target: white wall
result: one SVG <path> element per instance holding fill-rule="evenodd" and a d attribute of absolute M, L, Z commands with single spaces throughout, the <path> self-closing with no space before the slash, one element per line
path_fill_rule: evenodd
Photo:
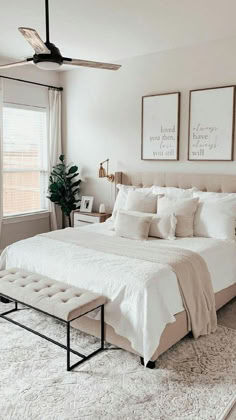
<path fill-rule="evenodd" d="M 26 218 L 23 222 L 21 217 L 17 223 L 15 218 L 14 223 L 8 223 L 3 225 L 0 241 L 0 249 L 4 249 L 8 245 L 14 242 L 34 235 L 40 233 L 46 232 L 50 230 L 49 218 L 48 213 L 45 217 L 31 220 Z M 47 88 L 5 80 L 4 78 L 4 101 L 10 102 L 21 103 L 28 105 L 33 105 L 45 107 L 47 106 L 47 95 L 48 93 Z M 1 70 L 0 75 L 2 75 L 53 85 L 59 86 L 59 74 L 55 72 L 47 72 L 41 71 L 31 65 L 24 67 L 20 67 L 13 69 Z"/>
<path fill-rule="evenodd" d="M 73 160 L 80 168 L 86 179 L 82 189 L 83 194 L 95 196 L 95 209 L 101 201 L 108 206 L 112 206 L 111 191 L 111 184 L 105 179 L 97 179 L 98 163 L 110 157 L 111 171 L 137 170 L 142 171 L 182 171 L 186 172 L 231 173 L 236 172 L 236 162 L 187 162 L 188 125 L 188 93 L 190 89 L 236 84 L 236 39 L 212 42 L 207 44 L 184 48 L 128 59 L 121 62 L 122 68 L 116 72 L 88 69 L 76 69 L 72 71 L 61 73 L 61 82 L 65 89 L 63 107 L 63 127 L 64 149 L 67 155 L 68 161 Z M 180 162 L 173 162 L 141 161 L 141 96 L 151 94 L 168 92 L 181 91 L 180 157 Z"/>

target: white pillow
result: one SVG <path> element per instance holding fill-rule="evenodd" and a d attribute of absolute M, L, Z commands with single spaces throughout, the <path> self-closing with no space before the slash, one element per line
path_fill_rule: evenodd
<path fill-rule="evenodd" d="M 148 213 L 156 213 L 157 211 L 157 194 L 153 194 L 152 192 L 148 191 L 145 192 L 141 191 L 136 191 L 138 190 L 132 191 L 130 190 L 128 193 L 125 206 L 125 210 L 128 210 L 141 212 Z"/>
<path fill-rule="evenodd" d="M 113 213 L 120 209 L 125 208 L 126 201 L 129 189 L 130 190 L 135 190 L 135 187 L 129 186 L 127 187 L 120 184 L 119 185 L 118 183 L 117 188 L 119 191 L 117 195 L 113 210 Z"/>
<path fill-rule="evenodd" d="M 158 238 L 171 240 L 175 239 L 175 232 L 176 228 L 177 220 L 174 214 L 162 215 L 146 213 L 144 213 L 136 211 L 127 211 L 128 214 L 139 216 L 152 216 L 152 219 L 149 232 L 149 236 L 152 237 L 156 237 Z"/>
<path fill-rule="evenodd" d="M 235 232 L 236 210 L 236 194 L 220 193 L 205 193 L 206 195 L 199 194 L 201 198 L 195 215 L 194 226 L 194 235 L 202 237 L 209 237 L 217 239 L 230 240 L 235 240 Z"/>
<path fill-rule="evenodd" d="M 166 196 L 164 197 L 158 197 L 158 214 L 169 214 L 174 213 L 177 219 L 176 232 L 176 236 L 181 237 L 193 237 L 193 229 L 194 215 L 196 211 L 198 205 L 199 199 L 197 198 L 171 198 Z"/>
<path fill-rule="evenodd" d="M 152 188 L 152 192 L 156 194 L 162 194 L 175 198 L 192 198 L 193 196 L 193 192 L 196 191 L 196 188 L 186 189 L 179 188 L 173 187 L 167 187 L 155 186 L 155 184 Z"/>
<path fill-rule="evenodd" d="M 212 200 L 210 199 L 219 200 L 225 199 L 229 200 L 229 199 L 233 200 L 235 199 L 236 201 L 236 193 L 224 193 L 214 192 L 196 191 L 196 189 L 193 193 L 193 197 L 199 197 L 201 201 L 202 200 Z"/>
<path fill-rule="evenodd" d="M 149 192 L 151 191 L 151 187 L 149 188 L 137 188 L 133 186 L 128 186 L 120 184 L 119 185 L 118 183 L 117 188 L 119 191 L 117 195 L 116 200 L 114 206 L 112 215 L 111 220 L 114 221 L 116 212 L 120 209 L 124 209 L 125 208 L 127 196 L 129 191 L 136 191 Z"/>
<path fill-rule="evenodd" d="M 116 235 L 127 238 L 132 239 L 147 240 L 149 232 L 152 219 L 152 215 L 146 216 L 141 213 L 141 215 L 133 214 L 129 212 L 123 210 L 119 210 L 117 213 L 115 222 L 114 227 Z"/>

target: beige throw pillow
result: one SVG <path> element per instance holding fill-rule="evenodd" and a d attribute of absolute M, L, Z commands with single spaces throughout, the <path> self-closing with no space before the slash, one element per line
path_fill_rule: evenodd
<path fill-rule="evenodd" d="M 156 237 L 158 238 L 171 240 L 175 239 L 175 235 L 177 220 L 174 214 L 161 215 L 155 214 L 144 213 L 135 211 L 127 211 L 129 214 L 143 217 L 144 216 L 152 216 L 152 219 L 149 232 L 149 236 L 152 237 Z"/>
<path fill-rule="evenodd" d="M 174 213 L 177 219 L 176 232 L 176 237 L 193 237 L 194 216 L 198 206 L 199 198 L 194 198 L 184 199 L 178 198 L 178 199 L 167 197 L 159 197 L 158 202 L 158 214 L 167 214 Z"/>
<path fill-rule="evenodd" d="M 147 240 L 152 220 L 152 216 L 132 214 L 133 213 L 123 210 L 118 210 L 117 215 L 115 220 L 114 229 L 117 236 L 125 237 L 126 238 L 132 239 Z"/>
<path fill-rule="evenodd" d="M 153 216 L 152 221 L 150 227 L 149 236 L 151 237 L 155 237 L 163 239 L 173 240 L 176 238 L 175 236 L 177 220 L 176 216 L 173 214 L 163 215 L 159 215 L 157 214 Z"/>
<path fill-rule="evenodd" d="M 126 203 L 125 206 L 125 210 L 138 211 L 138 212 L 149 213 L 156 213 L 157 211 L 157 201 L 158 195 L 153 193 L 149 191 L 145 192 L 137 191 L 129 191 L 127 197 Z"/>

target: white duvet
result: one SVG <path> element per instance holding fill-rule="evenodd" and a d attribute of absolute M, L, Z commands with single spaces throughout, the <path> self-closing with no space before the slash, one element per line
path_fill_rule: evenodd
<path fill-rule="evenodd" d="M 49 239 L 45 236 L 37 235 L 37 236 L 18 242 L 6 248 L 1 256 L 1 269 L 16 267 L 27 269 L 79 287 L 103 294 L 109 298 L 105 308 L 105 321 L 114 328 L 117 333 L 125 337 L 131 342 L 133 349 L 143 355 L 146 363 L 150 359 L 157 347 L 162 333 L 167 324 L 175 322 L 175 314 L 184 310 L 175 273 L 169 267 L 164 265 L 92 250 L 67 242 Z M 181 247 L 199 253 L 204 259 L 211 275 L 214 293 L 235 283 L 236 277 L 236 243 L 205 238 L 182 238 L 174 241 L 165 241 L 170 246 Z M 115 235 L 110 229 L 110 222 L 102 224 L 96 224 L 77 229 L 79 234 L 80 229 L 96 232 L 106 235 Z M 153 247 L 161 242 L 157 239 L 149 238 Z"/>

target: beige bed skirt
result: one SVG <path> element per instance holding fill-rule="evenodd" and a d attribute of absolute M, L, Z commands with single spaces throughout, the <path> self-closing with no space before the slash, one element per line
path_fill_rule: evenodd
<path fill-rule="evenodd" d="M 151 360 L 155 361 L 159 356 L 184 337 L 188 334 L 187 323 L 187 317 L 186 310 L 176 314 L 176 322 L 167 325 L 164 330 L 160 339 L 160 343 L 152 357 Z M 109 325 L 105 323 L 105 340 L 109 343 L 115 345 L 135 354 L 139 355 L 132 347 L 129 340 L 117 334 L 113 328 Z M 97 337 L 100 337 L 100 321 L 94 320 L 87 317 L 83 317 L 78 320 L 73 322 L 72 326 L 82 331 Z M 235 284 L 227 288 L 215 293 L 216 309 L 219 309 L 236 296 L 236 282 Z"/>

